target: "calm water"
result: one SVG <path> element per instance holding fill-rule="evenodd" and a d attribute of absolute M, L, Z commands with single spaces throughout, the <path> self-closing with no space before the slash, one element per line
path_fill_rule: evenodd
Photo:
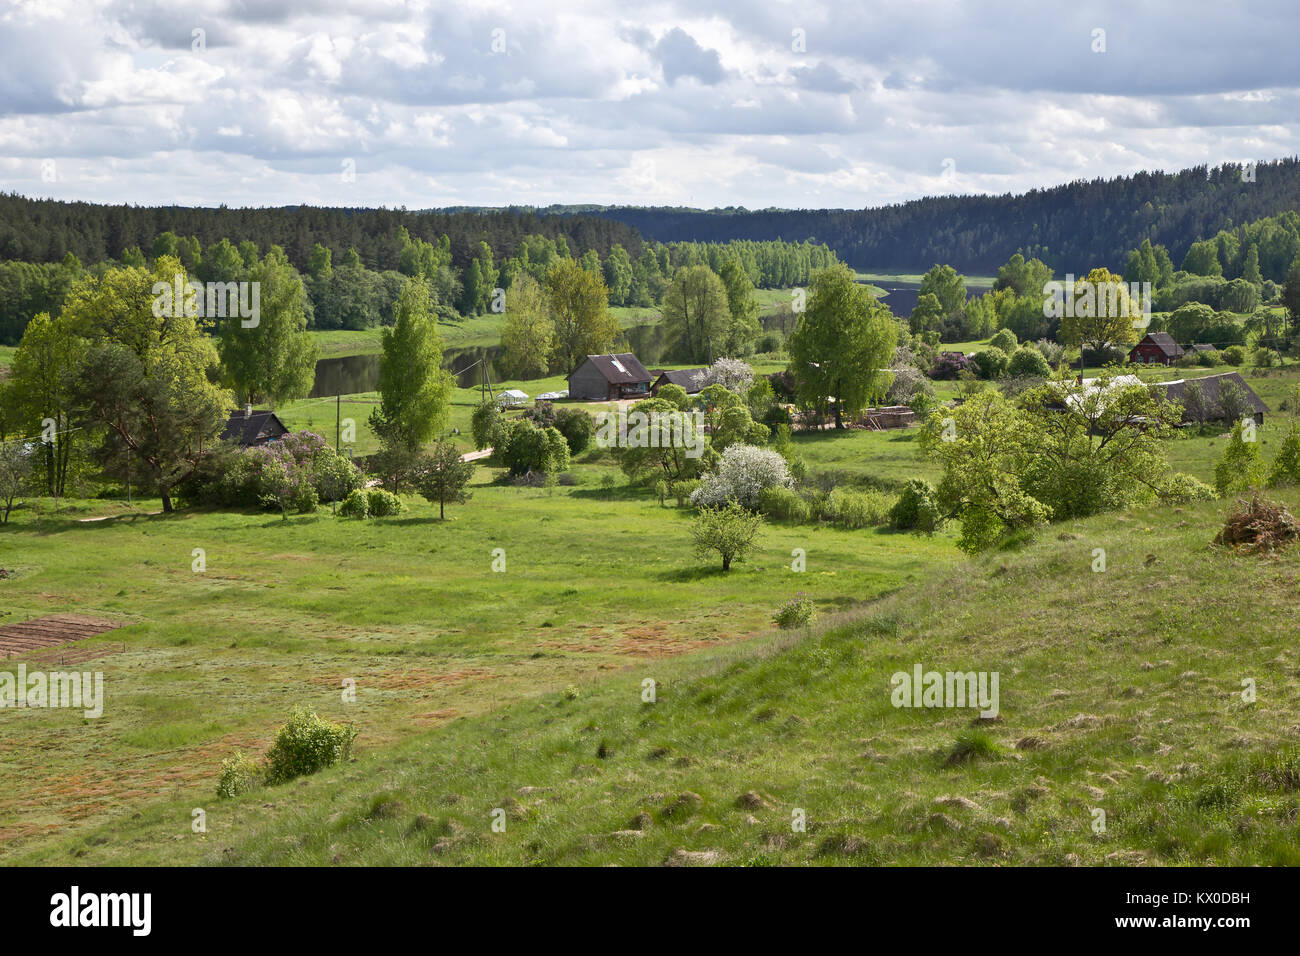
<path fill-rule="evenodd" d="M 378 382 L 380 355 L 375 354 L 320 359 L 316 364 L 314 384 L 308 398 L 315 398 L 375 391 Z M 443 367 L 454 374 L 460 387 L 472 387 L 479 384 L 481 371 L 477 363 L 486 359 L 493 384 L 504 380 L 497 367 L 497 360 L 504 354 L 501 346 L 446 348 L 443 359 Z M 657 324 L 641 324 L 625 330 L 624 341 L 615 347 L 617 351 L 633 351 L 648 368 L 660 363 L 663 350 L 663 331 Z"/>

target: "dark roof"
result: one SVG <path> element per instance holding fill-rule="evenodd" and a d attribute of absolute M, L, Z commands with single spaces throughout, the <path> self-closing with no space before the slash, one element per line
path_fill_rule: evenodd
<path fill-rule="evenodd" d="M 1230 372 L 1190 379 L 1184 379 L 1160 384 L 1165 390 L 1165 397 L 1171 401 L 1184 402 L 1186 393 L 1186 388 L 1189 382 L 1196 382 L 1200 384 L 1204 401 L 1208 404 L 1218 403 L 1221 384 L 1226 381 L 1231 381 L 1241 390 L 1256 413 L 1270 412 L 1269 408 L 1237 372 Z"/>
<path fill-rule="evenodd" d="M 616 354 L 588 355 L 587 359 L 600 371 L 607 381 L 613 384 L 624 384 L 642 382 L 650 382 L 651 376 L 633 353 L 618 353 Z"/>
<path fill-rule="evenodd" d="M 1172 338 L 1168 333 L 1162 332 L 1149 333 L 1144 337 L 1143 341 L 1149 340 L 1154 344 L 1167 356 L 1176 358 L 1184 354 L 1183 350 Z"/>
<path fill-rule="evenodd" d="M 1187 351 L 1210 352 L 1216 351 L 1216 347 L 1211 344 L 1193 344 L 1188 347 Z"/>
<path fill-rule="evenodd" d="M 708 372 L 708 368 L 693 368 L 678 370 L 666 370 L 661 372 L 655 385 L 674 384 L 680 386 L 688 392 L 696 392 L 701 390 L 703 377 Z"/>
<path fill-rule="evenodd" d="M 288 430 L 273 411 L 257 410 L 247 413 L 243 410 L 236 410 L 230 417 L 220 437 L 223 441 L 234 441 L 241 446 L 246 447 L 260 444 L 288 433 Z"/>

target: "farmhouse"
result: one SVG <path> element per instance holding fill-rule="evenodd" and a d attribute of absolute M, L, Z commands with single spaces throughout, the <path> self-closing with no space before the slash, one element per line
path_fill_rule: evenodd
<path fill-rule="evenodd" d="M 1184 354 L 1184 350 L 1166 332 L 1153 332 L 1148 334 L 1129 351 L 1129 362 L 1137 364 L 1172 364 Z"/>
<path fill-rule="evenodd" d="M 633 353 L 617 353 L 619 354 L 588 355 L 585 361 L 568 377 L 570 398 L 591 401 L 606 401 L 627 398 L 641 398 L 650 395 L 651 376 Z"/>
<path fill-rule="evenodd" d="M 221 441 L 233 441 L 241 447 L 250 447 L 262 445 L 275 440 L 288 433 L 289 430 L 272 411 L 262 410 L 256 411 L 247 406 L 245 410 L 232 413 L 220 436 Z"/>
<path fill-rule="evenodd" d="M 1168 400 L 1182 403 L 1184 407 L 1184 423 L 1190 423 L 1195 420 L 1194 409 L 1188 409 L 1187 397 L 1189 384 L 1194 382 L 1199 386 L 1201 394 L 1201 405 L 1204 420 L 1225 421 L 1231 416 L 1231 409 L 1225 410 L 1221 401 L 1225 385 L 1236 388 L 1242 398 L 1248 414 L 1258 424 L 1263 424 L 1265 413 L 1271 411 L 1237 371 L 1189 379 L 1183 379 L 1157 384 L 1163 389 Z"/>
<path fill-rule="evenodd" d="M 661 371 L 655 379 L 651 387 L 651 395 L 657 395 L 660 388 L 668 384 L 680 385 L 688 394 L 696 394 L 702 390 L 704 378 L 708 371 L 708 368 L 691 368 L 689 369 Z"/>

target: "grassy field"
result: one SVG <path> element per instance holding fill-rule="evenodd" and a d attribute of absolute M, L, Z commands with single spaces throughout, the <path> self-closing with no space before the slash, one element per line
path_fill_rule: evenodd
<path fill-rule="evenodd" d="M 200 627 L 190 647 L 158 649 L 155 654 L 193 653 L 203 665 L 158 667 L 139 657 L 117 659 L 110 679 L 150 688 L 136 706 L 161 697 L 172 708 L 199 697 L 211 669 L 238 681 L 191 718 L 224 746 L 264 736 L 263 718 L 296 697 L 363 724 L 354 761 L 296 782 L 218 802 L 210 790 L 218 746 L 186 750 L 185 772 L 154 791 L 138 779 L 139 800 L 102 813 L 112 820 L 85 830 L 56 822 L 59 800 L 42 805 L 48 839 L 19 846 L 9 860 L 28 863 L 427 864 L 1300 864 L 1300 758 L 1295 745 L 1300 666 L 1293 627 L 1300 568 L 1296 552 L 1270 558 L 1240 556 L 1210 547 L 1224 505 L 1154 508 L 1058 526 L 1026 549 L 959 563 L 940 561 L 896 592 L 860 591 L 845 576 L 871 552 L 841 559 L 828 592 L 856 596 L 855 605 L 807 633 L 759 634 L 675 659 L 609 660 L 615 669 L 605 679 L 563 692 L 560 673 L 522 678 L 523 696 L 488 714 L 460 705 L 458 717 L 381 748 L 379 673 L 365 679 L 367 655 L 317 668 L 297 629 L 253 645 L 259 657 L 302 644 L 296 668 L 250 681 L 225 629 L 219 637 Z M 924 669 L 999 673 L 999 715 L 983 721 L 970 709 L 901 709 L 891 705 L 891 674 Z M 60 780 L 107 790 L 142 759 L 127 745 L 122 706 L 96 728 L 48 728 L 38 740 L 85 748 L 92 732 L 118 761 L 103 777 L 70 760 Z M 359 673 L 362 698 L 349 713 L 326 686 L 340 673 Z M 735 580 L 771 583 L 780 550 L 775 543 Z M 937 542 L 887 536 L 889 565 Z M 602 563 L 581 607 L 617 584 L 618 570 Z M 743 604 L 713 591 L 703 602 L 728 621 Z M 515 608 L 494 623 L 560 617 L 559 608 L 540 607 L 527 614 Z M 686 575 L 727 596 L 735 582 L 686 570 Z M 692 615 L 694 601 L 666 595 L 661 613 Z M 411 583 L 404 605 L 440 600 L 438 593 Z M 207 810 L 207 835 L 189 832 L 193 807 Z M 412 681 L 424 659 L 406 654 L 399 674 Z M 1092 571 L 1096 548 L 1106 549 L 1107 571 Z M 159 625 L 148 624 L 141 643 L 160 643 Z M 275 697 L 236 708 L 227 697 Z M 642 699 L 646 678 L 657 681 L 654 703 Z M 1244 680 L 1254 681 L 1258 698 L 1242 700 Z M 303 522 L 281 534 L 304 534 L 317 524 Z M 327 602 L 326 619 L 351 617 Z M 334 633 L 345 646 L 359 637 Z"/>
<path fill-rule="evenodd" d="M 866 271 L 859 271 L 855 274 L 860 281 L 868 282 L 878 286 L 885 286 L 902 284 L 911 285 L 919 285 L 924 277 L 924 273 L 911 274 L 885 273 Z M 963 276 L 968 291 L 977 292 L 989 291 L 996 280 L 996 276 L 968 276 Z"/>
<path fill-rule="evenodd" d="M 92 665 L 106 674 L 105 716 L 89 721 L 78 712 L 29 710 L 0 713 L 0 768 L 8 784 L 0 801 L 0 855 L 63 837 L 102 820 L 119 827 L 152 802 L 176 800 L 206 806 L 221 760 L 237 747 L 260 751 L 298 703 L 357 722 L 372 753 L 458 717 L 488 712 L 505 703 L 586 684 L 605 672 L 659 667 L 668 657 L 754 639 L 768 628 L 775 606 L 801 589 L 829 608 L 857 608 L 958 560 L 951 537 L 922 538 L 873 530 L 770 526 L 760 553 L 725 576 L 691 555 L 688 512 L 659 507 L 645 491 L 630 489 L 614 468 L 600 460 L 577 465 L 577 486 L 531 489 L 487 484 L 494 471 L 480 468 L 471 503 L 451 508 L 445 524 L 422 499 L 410 499 L 404 516 L 363 522 L 332 518 L 327 508 L 311 516 L 181 511 L 172 516 L 150 515 L 157 502 L 137 502 L 138 512 L 110 502 L 78 502 L 38 515 L 25 506 L 0 533 L 0 566 L 13 573 L 0 581 L 0 624 L 64 611 L 117 617 L 130 625 L 92 641 L 113 652 Z M 356 705 L 341 702 L 341 681 L 351 677 L 360 689 Z M 794 548 L 807 551 L 807 572 L 790 570 Z M 491 571 L 495 548 L 505 551 L 506 573 Z M 191 570 L 195 548 L 205 549 L 206 571 Z M 105 514 L 117 515 L 99 523 L 78 520 Z"/>

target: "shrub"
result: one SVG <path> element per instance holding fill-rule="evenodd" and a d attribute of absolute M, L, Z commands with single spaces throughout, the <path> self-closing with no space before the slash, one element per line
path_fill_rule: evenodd
<path fill-rule="evenodd" d="M 942 523 L 943 519 L 935 497 L 935 489 L 924 479 L 910 479 L 897 501 L 890 510 L 889 516 L 890 526 L 898 530 L 915 530 L 929 534 L 934 532 Z"/>
<path fill-rule="evenodd" d="M 223 798 L 231 798 L 256 788 L 262 782 L 262 771 L 255 762 L 238 749 L 230 758 L 222 761 L 216 796 Z"/>
<path fill-rule="evenodd" d="M 557 418 L 557 414 L 552 402 L 548 400 L 537 400 L 532 407 L 525 412 L 522 417 L 543 428 L 554 426 Z"/>
<path fill-rule="evenodd" d="M 923 374 L 913 366 L 901 366 L 892 369 L 894 378 L 886 394 L 885 400 L 888 405 L 908 405 L 919 394 L 933 394 L 933 387 Z"/>
<path fill-rule="evenodd" d="M 972 359 L 980 377 L 984 379 L 997 379 L 1006 373 L 1009 362 L 1006 352 L 995 346 L 990 346 L 976 352 Z"/>
<path fill-rule="evenodd" d="M 554 427 L 562 434 L 566 441 L 571 455 L 578 455 L 589 447 L 595 433 L 595 424 L 593 418 L 584 409 L 564 407 L 560 409 L 556 414 Z"/>
<path fill-rule="evenodd" d="M 1182 504 L 1196 501 L 1213 500 L 1218 497 L 1214 489 L 1189 474 L 1178 472 L 1170 474 L 1158 491 L 1160 500 L 1172 504 Z"/>
<path fill-rule="evenodd" d="M 934 380 L 950 380 L 957 379 L 962 371 L 972 371 L 974 367 L 971 359 L 963 353 L 946 351 L 938 354 L 935 359 L 928 376 Z"/>
<path fill-rule="evenodd" d="M 893 502 L 883 492 L 877 491 L 858 492 L 835 488 L 821 501 L 822 509 L 819 516 L 826 520 L 850 529 L 856 529 L 885 524 L 888 520 L 890 508 Z"/>
<path fill-rule="evenodd" d="M 528 420 L 505 421 L 496 433 L 496 451 L 512 477 L 530 472 L 549 473 L 564 471 L 570 467 L 570 454 L 568 442 L 556 427 L 541 428 Z"/>
<path fill-rule="evenodd" d="M 670 404 L 679 410 L 686 410 L 690 403 L 690 397 L 685 388 L 672 382 L 660 387 L 655 397 Z"/>
<path fill-rule="evenodd" d="M 384 517 L 398 515 L 404 510 L 401 500 L 394 494 L 382 489 L 374 488 L 367 491 L 367 509 L 369 517 Z"/>
<path fill-rule="evenodd" d="M 691 494 L 691 502 L 699 507 L 714 508 L 733 502 L 751 510 L 757 506 L 759 495 L 764 489 L 777 486 L 790 487 L 792 482 L 787 463 L 780 454 L 772 450 L 744 444 L 732 444 L 724 451 L 715 471 L 705 474 L 699 487 Z"/>
<path fill-rule="evenodd" d="M 1244 347 L 1239 345 L 1232 345 L 1222 350 L 1222 358 L 1228 364 L 1234 366 L 1240 366 L 1245 362 L 1246 354 Z"/>
<path fill-rule="evenodd" d="M 758 497 L 758 509 L 770 518 L 802 524 L 807 522 L 810 517 L 809 505 L 800 495 L 791 488 L 782 486 L 775 486 L 763 490 Z"/>
<path fill-rule="evenodd" d="M 1258 487 L 1264 483 L 1265 475 L 1258 442 L 1253 440 L 1248 441 L 1245 428 L 1239 420 L 1233 427 L 1223 457 L 1215 466 L 1215 489 L 1221 497 Z"/>
<path fill-rule="evenodd" d="M 816 616 L 815 604 L 800 591 L 792 598 L 780 606 L 773 618 L 778 627 L 782 629 L 790 629 L 806 627 L 812 623 Z"/>
<path fill-rule="evenodd" d="M 353 742 L 357 732 L 352 726 L 333 723 L 303 708 L 297 708 L 279 732 L 267 756 L 266 781 L 271 784 L 281 783 L 300 776 L 312 774 L 350 756 Z"/>
<path fill-rule="evenodd" d="M 715 384 L 720 385 L 730 391 L 740 394 L 746 393 L 753 381 L 754 374 L 751 366 L 742 360 L 729 358 L 720 358 L 710 366 L 705 374 L 703 387 Z"/>
<path fill-rule="evenodd" d="M 366 518 L 369 513 L 367 492 L 359 489 L 352 492 L 340 505 L 338 509 L 339 516 L 353 518 Z"/>
<path fill-rule="evenodd" d="M 654 489 L 654 494 L 661 508 L 669 494 L 668 482 L 663 479 L 659 479 L 655 484 Z"/>
<path fill-rule="evenodd" d="M 1025 345 L 1017 349 L 1009 360 L 1007 370 L 1008 374 L 1013 377 L 1036 377 L 1045 378 L 1051 375 L 1051 367 L 1042 353 L 1034 346 Z"/>
<path fill-rule="evenodd" d="M 221 506 L 278 508 L 286 512 L 291 508 L 304 513 L 314 511 L 319 501 L 339 501 L 364 484 L 364 477 L 348 457 L 329 446 L 323 437 L 311 432 L 301 431 L 286 434 L 276 441 L 241 451 L 221 459 L 225 469 L 218 475 L 206 476 L 192 490 L 193 501 Z"/>
<path fill-rule="evenodd" d="M 1035 342 L 1034 346 L 1043 356 L 1047 361 L 1050 367 L 1054 368 L 1060 364 L 1064 357 L 1064 347 L 1059 343 L 1049 339 L 1043 338 Z"/>
<path fill-rule="evenodd" d="M 1259 347 L 1253 353 L 1252 358 L 1255 366 L 1259 368 L 1271 368 L 1280 363 L 1280 356 L 1277 351 L 1266 347 Z"/>
<path fill-rule="evenodd" d="M 770 331 L 761 335 L 757 341 L 756 346 L 756 352 L 761 354 L 766 353 L 775 353 L 781 351 L 784 347 L 784 340 L 778 331 Z"/>
<path fill-rule="evenodd" d="M 989 343 L 991 347 L 995 347 L 1009 355 L 1016 350 L 1019 343 L 1015 332 L 1008 328 L 1002 328 L 993 335 Z"/>
<path fill-rule="evenodd" d="M 671 494 L 676 500 L 677 507 L 683 507 L 693 494 L 700 486 L 701 483 L 699 479 L 684 479 L 670 483 L 669 489 Z"/>
<path fill-rule="evenodd" d="M 701 510 L 692 527 L 696 555 L 702 558 L 716 552 L 721 558 L 723 573 L 727 572 L 734 560 L 742 558 L 756 547 L 761 531 L 761 518 L 733 502 L 721 508 L 706 508 Z"/>
<path fill-rule="evenodd" d="M 486 400 L 476 407 L 471 417 L 471 427 L 476 449 L 482 450 L 492 445 L 495 438 L 496 429 L 503 418 L 500 408 L 494 401 Z"/>

